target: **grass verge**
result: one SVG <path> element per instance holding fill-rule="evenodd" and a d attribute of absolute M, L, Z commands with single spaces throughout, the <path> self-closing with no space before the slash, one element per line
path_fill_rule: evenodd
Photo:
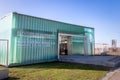
<path fill-rule="evenodd" d="M 53 63 L 43 63 L 34 65 L 24 66 L 9 68 L 9 78 L 6 80 L 101 80 L 101 78 L 103 78 L 109 70 L 109 68 L 97 66 L 89 65 L 83 65 L 79 64 L 67 63 L 55 62 L 51 62 Z"/>

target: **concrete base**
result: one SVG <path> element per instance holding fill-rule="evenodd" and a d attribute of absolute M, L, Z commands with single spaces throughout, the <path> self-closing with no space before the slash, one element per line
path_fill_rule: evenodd
<path fill-rule="evenodd" d="M 66 62 L 72 62 L 76 63 L 89 64 L 98 65 L 102 66 L 113 67 L 117 66 L 120 62 L 120 56 L 87 56 L 73 55 L 67 55 L 65 56 L 60 56 L 59 61 Z"/>
<path fill-rule="evenodd" d="M 5 69 L 1 69 L 0 72 L 0 80 L 8 78 L 8 68 L 3 68 Z"/>

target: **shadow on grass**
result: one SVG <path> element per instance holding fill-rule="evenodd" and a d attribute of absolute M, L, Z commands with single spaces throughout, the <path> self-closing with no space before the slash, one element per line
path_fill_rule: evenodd
<path fill-rule="evenodd" d="M 9 77 L 7 78 L 2 80 L 19 80 L 19 78 L 11 77 Z"/>
<path fill-rule="evenodd" d="M 13 67 L 13 68 L 17 68 L 28 69 L 74 69 L 87 70 L 92 70 L 103 71 L 107 71 L 111 69 L 110 67 L 98 66 L 94 65 L 82 64 L 73 63 L 61 62 L 46 62 L 48 63 L 44 63 L 29 65 L 21 66 L 17 67 Z"/>

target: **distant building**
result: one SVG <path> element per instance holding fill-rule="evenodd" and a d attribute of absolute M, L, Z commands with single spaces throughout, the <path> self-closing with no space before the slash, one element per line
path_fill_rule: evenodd
<path fill-rule="evenodd" d="M 95 54 L 101 54 L 101 53 L 109 51 L 109 45 L 105 43 L 95 43 Z"/>
<path fill-rule="evenodd" d="M 112 42 L 112 52 L 116 52 L 117 50 L 117 40 L 113 39 Z"/>
<path fill-rule="evenodd" d="M 113 39 L 112 42 L 112 47 L 113 49 L 117 48 L 117 40 Z"/>

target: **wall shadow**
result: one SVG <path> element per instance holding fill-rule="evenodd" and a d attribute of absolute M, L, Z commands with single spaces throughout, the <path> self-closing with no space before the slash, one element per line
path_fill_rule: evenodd
<path fill-rule="evenodd" d="M 9 77 L 7 78 L 2 80 L 19 80 L 19 78 L 11 77 Z"/>
<path fill-rule="evenodd" d="M 22 69 L 80 69 L 80 70 L 97 70 L 97 71 L 109 71 L 111 68 L 110 67 L 105 67 L 105 66 L 89 65 L 89 64 L 80 64 L 80 63 L 79 64 L 78 63 L 68 63 L 68 62 L 46 62 L 46 63 L 39 63 L 40 64 L 24 65 L 24 66 L 17 66 L 17 67 L 13 67 L 13 68 L 18 68 L 18 69 L 20 68 L 21 69 L 22 68 Z M 12 68 L 12 67 L 11 68 Z"/>

